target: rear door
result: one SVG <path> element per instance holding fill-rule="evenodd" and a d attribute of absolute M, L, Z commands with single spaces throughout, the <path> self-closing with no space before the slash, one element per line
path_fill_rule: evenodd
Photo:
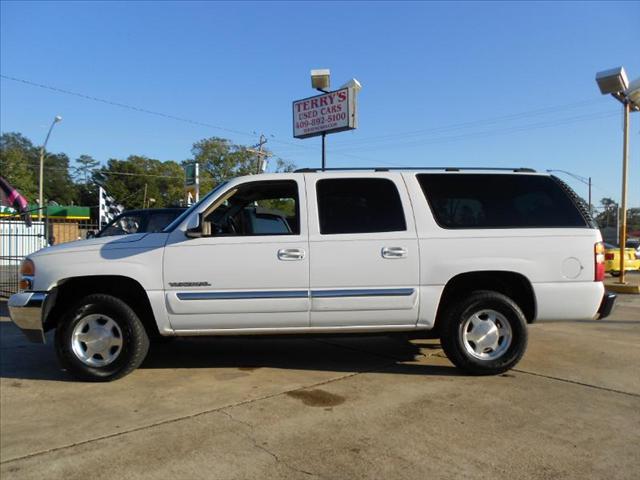
<path fill-rule="evenodd" d="M 307 192 L 309 210 L 311 327 L 353 327 L 407 325 L 415 325 L 418 314 L 418 292 L 419 270 L 418 244 L 410 201 L 401 175 L 394 173 L 366 173 L 357 175 L 337 173 L 306 174 Z"/>

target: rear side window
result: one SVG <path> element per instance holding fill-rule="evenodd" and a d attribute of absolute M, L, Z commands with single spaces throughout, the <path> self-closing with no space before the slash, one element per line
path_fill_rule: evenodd
<path fill-rule="evenodd" d="M 486 228 L 535 228 L 588 227 L 587 222 L 571 199 L 559 184 L 550 177 L 535 175 L 481 174 L 418 174 L 417 177 L 438 224 L 444 228 L 453 229 Z"/>
<path fill-rule="evenodd" d="M 318 204 L 320 230 L 321 234 L 342 234 L 405 231 L 406 227 L 404 214 L 399 194 L 395 185 L 391 180 L 379 178 L 340 178 L 319 180 L 316 185 Z"/>

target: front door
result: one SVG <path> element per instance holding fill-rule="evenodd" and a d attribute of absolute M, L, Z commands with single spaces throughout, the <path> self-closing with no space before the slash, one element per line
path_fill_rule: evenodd
<path fill-rule="evenodd" d="M 295 180 L 288 178 L 228 184 L 203 213 L 203 230 L 208 236 L 188 239 L 184 231 L 173 231 L 165 249 L 164 268 L 165 299 L 171 325 L 176 331 L 245 330 L 255 330 L 309 326 L 309 263 L 305 192 L 302 178 Z"/>
<path fill-rule="evenodd" d="M 309 201 L 311 327 L 374 327 L 415 325 L 418 317 L 419 277 L 418 243 L 409 198 L 401 175 L 396 173 L 364 173 L 356 178 L 351 174 L 339 173 L 307 174 L 307 197 L 317 201 Z"/>

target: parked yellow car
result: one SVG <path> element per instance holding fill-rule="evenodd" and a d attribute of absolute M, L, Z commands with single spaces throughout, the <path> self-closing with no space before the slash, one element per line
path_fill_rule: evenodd
<path fill-rule="evenodd" d="M 620 247 L 611 244 L 605 243 L 605 271 L 614 276 L 620 276 Z M 640 270 L 640 259 L 635 248 L 625 248 L 625 252 L 624 267 L 626 271 Z"/>

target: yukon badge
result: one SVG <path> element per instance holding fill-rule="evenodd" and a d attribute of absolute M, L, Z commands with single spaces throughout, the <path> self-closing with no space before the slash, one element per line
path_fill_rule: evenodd
<path fill-rule="evenodd" d="M 170 287 L 196 287 L 207 286 L 211 286 L 210 282 L 203 282 L 169 282 Z"/>

